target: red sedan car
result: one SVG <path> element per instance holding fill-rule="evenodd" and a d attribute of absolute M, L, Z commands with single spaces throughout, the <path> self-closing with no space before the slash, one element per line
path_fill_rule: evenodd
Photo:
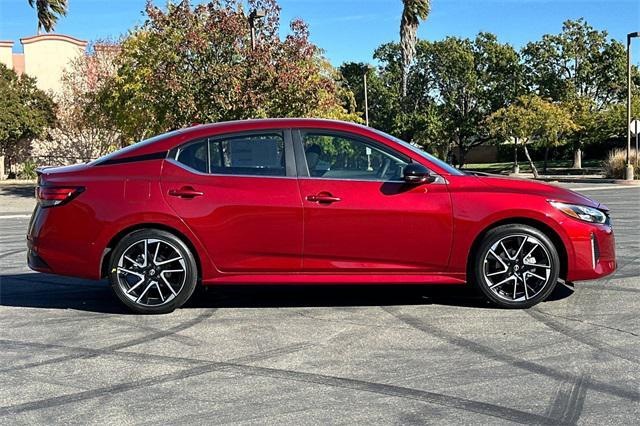
<path fill-rule="evenodd" d="M 333 283 L 473 284 L 490 300 L 501 307 L 527 308 L 547 298 L 559 279 L 573 281 L 600 278 L 615 271 L 614 237 L 606 207 L 575 192 L 527 180 L 478 176 L 463 173 L 411 145 L 379 131 L 359 125 L 318 119 L 269 119 L 201 125 L 165 134 L 136 144 L 87 164 L 39 170 L 37 203 L 28 232 L 28 266 L 37 271 L 94 279 L 108 277 L 119 300 L 139 313 L 167 313 L 187 302 L 197 284 Z"/>

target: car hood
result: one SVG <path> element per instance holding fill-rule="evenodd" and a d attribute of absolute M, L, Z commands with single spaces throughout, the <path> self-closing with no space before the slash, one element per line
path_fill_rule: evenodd
<path fill-rule="evenodd" d="M 550 184 L 518 178 L 491 176 L 477 176 L 476 179 L 500 192 L 519 194 L 523 193 L 539 195 L 548 199 L 567 203 L 583 205 L 608 211 L 607 207 L 592 199 L 574 191 Z"/>

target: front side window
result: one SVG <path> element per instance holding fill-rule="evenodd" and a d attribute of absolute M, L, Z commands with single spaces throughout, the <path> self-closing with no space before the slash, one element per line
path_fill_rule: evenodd
<path fill-rule="evenodd" d="M 241 136 L 209 140 L 210 172 L 216 174 L 274 176 L 286 176 L 284 149 L 284 138 L 278 133 L 257 135 Z"/>
<path fill-rule="evenodd" d="M 375 144 L 341 135 L 317 132 L 311 132 L 303 134 L 303 144 L 310 177 L 332 179 L 386 181 L 401 180 L 404 167 L 408 164 L 409 159 L 399 154 L 394 154 L 380 148 Z"/>

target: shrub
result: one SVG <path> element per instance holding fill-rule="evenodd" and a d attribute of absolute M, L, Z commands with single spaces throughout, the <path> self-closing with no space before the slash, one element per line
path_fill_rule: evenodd
<path fill-rule="evenodd" d="M 610 178 L 621 179 L 625 179 L 626 159 L 626 149 L 615 149 L 610 152 L 607 159 L 603 162 L 603 166 L 606 177 Z M 637 164 L 637 153 L 635 149 L 632 149 L 630 153 L 630 160 L 633 165 Z M 634 167 L 634 174 L 635 179 L 638 179 L 640 175 L 638 167 Z"/>
<path fill-rule="evenodd" d="M 28 160 L 22 164 L 22 170 L 18 173 L 18 177 L 21 179 L 34 179 L 38 176 L 36 172 L 37 166 L 35 162 L 31 160 Z"/>

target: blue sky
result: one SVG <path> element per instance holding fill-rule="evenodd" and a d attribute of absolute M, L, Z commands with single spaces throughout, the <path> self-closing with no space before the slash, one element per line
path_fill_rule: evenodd
<path fill-rule="evenodd" d="M 584 17 L 596 28 L 607 30 L 610 36 L 624 42 L 627 32 L 640 31 L 640 0 L 432 0 L 432 14 L 419 30 L 419 37 L 434 40 L 450 35 L 472 37 L 480 31 L 489 31 L 497 34 L 500 40 L 518 47 L 547 33 L 559 33 L 563 20 Z M 370 61 L 375 48 L 384 42 L 398 40 L 399 19 L 402 8 L 402 0 L 281 0 L 283 24 L 298 16 L 310 24 L 312 40 L 325 50 L 325 54 L 335 66 L 347 60 Z M 69 0 L 69 14 L 60 21 L 56 31 L 84 39 L 115 38 L 144 20 L 142 11 L 146 0 Z M 0 0 L 0 40 L 15 40 L 19 51 L 19 38 L 36 34 L 36 16 L 25 0 Z M 634 45 L 634 63 L 640 63 L 640 39 L 636 39 Z M 155 1 L 162 6 L 165 0 Z"/>

